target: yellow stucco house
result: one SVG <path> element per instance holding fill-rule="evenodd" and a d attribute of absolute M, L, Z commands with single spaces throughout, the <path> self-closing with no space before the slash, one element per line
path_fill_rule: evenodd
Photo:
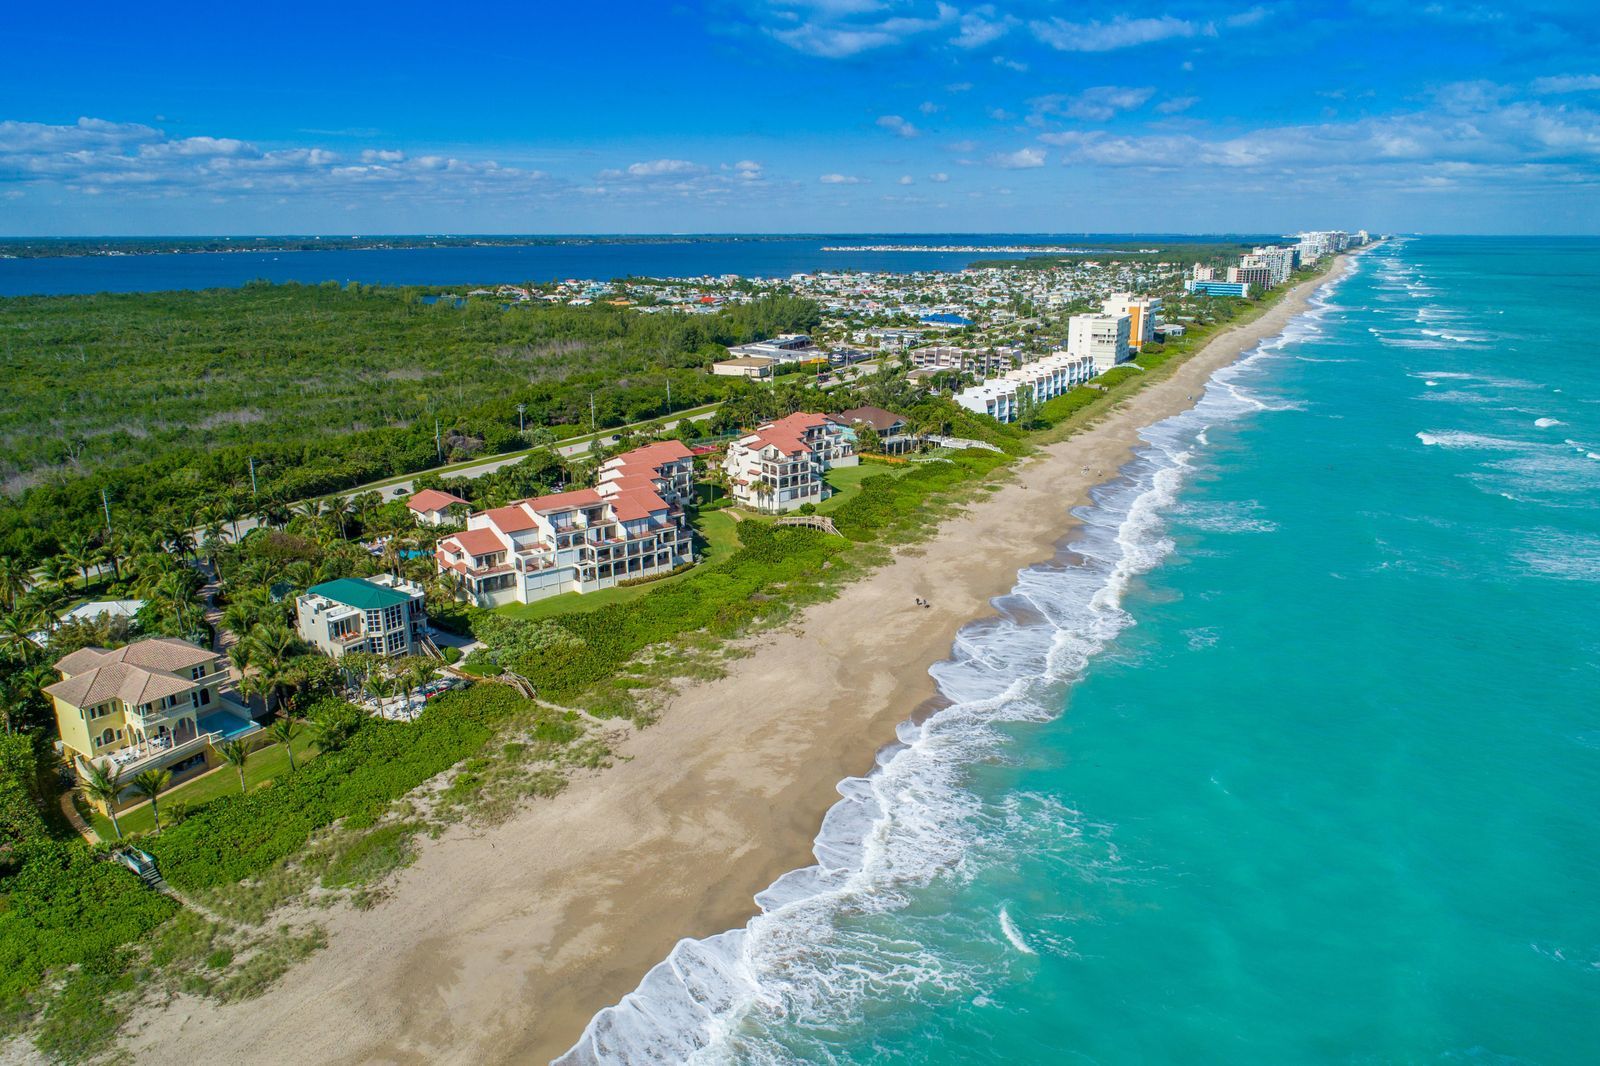
<path fill-rule="evenodd" d="M 66 655 L 54 665 L 62 680 L 43 689 L 53 700 L 64 759 L 76 770 L 80 760 L 120 770 L 125 780 L 151 768 L 169 768 L 176 776 L 216 764 L 215 746 L 260 731 L 245 708 L 221 691 L 230 675 L 218 654 L 178 638 L 156 637 L 115 649 L 85 648 Z"/>

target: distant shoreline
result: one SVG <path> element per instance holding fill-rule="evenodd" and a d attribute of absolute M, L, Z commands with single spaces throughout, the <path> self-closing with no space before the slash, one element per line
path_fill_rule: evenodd
<path fill-rule="evenodd" d="M 915 234 L 851 233 L 727 234 L 402 234 L 380 235 L 230 235 L 131 237 L 0 237 L 0 259 L 107 258 L 156 255 L 308 252 L 493 247 L 499 248 L 616 245 L 789 242 L 846 238 L 897 238 L 900 242 L 958 237 L 994 239 L 1024 237 L 1059 242 L 1066 234 L 946 233 Z M 1027 243 L 968 245 L 898 243 L 890 244 L 825 246 L 822 251 L 943 252 L 1018 252 L 1043 255 L 1105 253 L 1127 249 L 1065 247 L 1055 243 Z M 1271 234 L 1131 234 L 1081 234 L 1080 238 L 1123 238 L 1130 242 L 1201 243 L 1218 240 L 1255 240 L 1278 239 Z"/>
<path fill-rule="evenodd" d="M 1313 292 L 1349 268 L 1345 263 L 1298 286 L 1263 316 L 1220 332 L 1160 380 L 1152 382 L 1065 440 L 1047 446 L 934 534 L 782 628 L 754 638 L 721 678 L 684 685 L 656 726 L 620 737 L 617 764 L 492 827 L 458 827 L 424 843 L 415 863 L 398 874 L 385 901 L 371 909 L 328 912 L 329 944 L 257 1000 L 226 1006 L 190 998 L 140 1013 L 128 1048 L 135 1062 L 165 1061 L 197 1052 L 237 1062 L 337 1061 L 544 1062 L 570 1049 L 598 1010 L 620 1001 L 684 937 L 706 937 L 743 925 L 756 910 L 753 897 L 781 875 L 808 864 L 821 819 L 838 798 L 839 781 L 868 771 L 901 722 L 937 695 L 927 668 L 947 656 L 961 626 L 992 614 L 991 599 L 1013 588 L 1018 570 L 1053 557 L 1075 522 L 1071 510 L 1128 459 L 1144 427 L 1191 406 L 1210 378 L 1306 309 Z"/>

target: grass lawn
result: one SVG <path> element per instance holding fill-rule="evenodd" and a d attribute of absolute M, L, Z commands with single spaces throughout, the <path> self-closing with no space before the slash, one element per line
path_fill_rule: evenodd
<path fill-rule="evenodd" d="M 238 774 L 231 765 L 224 764 L 219 768 L 162 793 L 157 803 L 163 810 L 170 810 L 172 805 L 180 803 L 191 809 L 219 796 L 236 793 L 239 788 Z M 287 771 L 288 761 L 282 744 L 272 744 L 252 752 L 245 768 L 246 786 L 253 789 Z M 124 836 L 154 830 L 154 821 L 148 803 L 118 817 Z M 90 813 L 80 800 L 80 811 L 84 811 L 102 840 L 111 841 L 117 837 L 110 819 L 96 812 Z M 310 758 L 314 752 L 308 733 L 303 732 L 292 742 L 297 763 Z"/>
<path fill-rule="evenodd" d="M 687 580 L 704 571 L 707 566 L 724 560 L 740 547 L 735 520 L 725 509 L 698 515 L 695 524 L 702 543 L 702 563 L 680 574 L 636 585 L 614 587 L 589 593 L 571 592 L 526 604 L 512 604 L 496 608 L 498 612 L 517 618 L 540 620 L 568 613 L 590 611 L 612 604 L 629 602 L 664 584 Z"/>
<path fill-rule="evenodd" d="M 907 472 L 909 465 L 861 462 L 857 466 L 829 469 L 824 478 L 835 494 L 817 505 L 817 514 L 827 514 L 838 509 L 859 493 L 862 481 L 869 477 L 882 474 L 897 478 Z"/>

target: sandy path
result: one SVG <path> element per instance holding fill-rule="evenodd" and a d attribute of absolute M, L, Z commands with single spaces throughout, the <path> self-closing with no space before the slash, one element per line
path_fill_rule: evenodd
<path fill-rule="evenodd" d="M 1140 428 L 1188 407 L 1209 376 L 1306 307 L 1308 282 L 1254 323 L 1224 332 L 1165 380 L 1141 391 L 1098 423 L 1022 466 L 1017 477 L 976 510 L 948 521 L 935 536 L 803 616 L 800 625 L 765 640 L 755 655 L 732 662 L 727 677 L 690 688 L 674 700 L 659 724 L 625 741 L 622 761 L 489 830 L 456 829 L 425 846 L 386 902 L 365 913 L 344 907 L 327 915 L 331 943 L 260 999 L 229 1007 L 188 998 L 139 1018 L 129 1043 L 138 1061 L 468 1063 L 545 1061 L 570 1047 L 594 1012 L 621 999 L 684 936 L 700 937 L 741 925 L 755 912 L 752 897 L 782 873 L 811 862 L 810 845 L 841 778 L 869 771 L 875 751 L 894 738 L 894 727 L 934 693 L 927 666 L 947 655 L 958 627 L 989 612 L 989 600 L 1011 589 L 1018 569 L 1051 556 L 1093 484 L 1127 460 Z M 919 594 L 933 601 L 932 610 L 914 606 Z"/>

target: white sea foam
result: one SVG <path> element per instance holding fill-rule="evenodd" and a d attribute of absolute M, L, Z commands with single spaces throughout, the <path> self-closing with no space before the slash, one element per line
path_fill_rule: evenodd
<path fill-rule="evenodd" d="M 789 1062 L 809 1057 L 763 1038 L 770 1028 L 804 1022 L 821 1027 L 849 1025 L 864 1002 L 890 994 L 913 996 L 922 1004 L 987 1002 L 984 974 L 964 969 L 903 936 L 879 935 L 863 918 L 900 912 L 914 890 L 939 878 L 968 878 L 986 841 L 1037 832 L 1042 853 L 1063 856 L 1077 876 L 1124 880 L 1129 875 L 1106 826 L 1094 825 L 1057 801 L 1013 796 L 1000 814 L 1003 826 L 962 783 L 969 767 L 1002 751 L 1005 723 L 1045 720 L 1059 712 L 1061 691 L 1131 620 L 1121 605 L 1129 586 L 1174 550 L 1164 524 L 1207 425 L 1255 412 L 1285 409 L 1283 401 L 1258 395 L 1245 385 L 1256 363 L 1294 340 L 1315 333 L 1333 283 L 1321 287 L 1313 310 L 1212 378 L 1194 409 L 1144 429 L 1144 446 L 1118 479 L 1093 491 L 1093 504 L 1075 511 L 1082 527 L 1070 550 L 1081 562 L 1033 567 L 1021 572 L 1011 595 L 996 602 L 1001 615 L 963 628 L 950 658 L 930 670 L 948 704 L 919 723 L 905 722 L 872 775 L 844 780 L 814 844 L 815 865 L 786 874 L 756 897 L 761 912 L 743 928 L 680 944 L 620 1003 L 599 1012 L 560 1063 Z M 999 929 L 1013 948 L 1031 954 L 1035 951 L 1003 910 Z M 1068 942 L 1044 945 L 1053 953 L 1070 954 Z M 974 927 L 976 940 L 992 934 Z"/>
<path fill-rule="evenodd" d="M 1511 450 L 1525 449 L 1537 446 L 1528 442 L 1476 433 L 1456 431 L 1437 431 L 1435 432 L 1418 432 L 1414 435 L 1423 445 L 1454 449 Z"/>
<path fill-rule="evenodd" d="M 1567 424 L 1560 420 L 1549 417 L 1541 417 L 1536 420 L 1534 425 L 1539 428 L 1548 428 Z"/>
<path fill-rule="evenodd" d="M 999 925 L 1007 940 L 1019 951 L 1029 955 L 1037 955 L 1036 951 L 1030 947 L 1008 914 L 1007 908 L 1003 905 L 999 911 Z"/>

